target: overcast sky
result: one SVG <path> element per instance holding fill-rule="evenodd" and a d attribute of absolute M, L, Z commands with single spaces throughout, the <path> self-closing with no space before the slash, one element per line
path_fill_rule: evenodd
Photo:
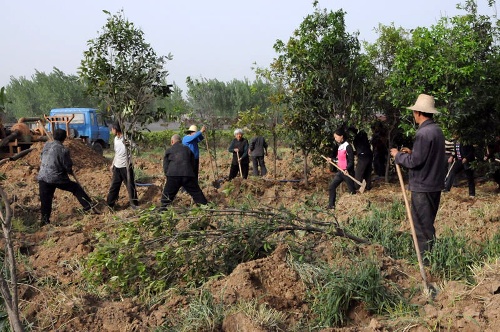
<path fill-rule="evenodd" d="M 55 66 L 67 74 L 76 74 L 84 51 L 88 49 L 87 41 L 96 37 L 106 22 L 107 16 L 101 10 L 107 10 L 114 14 L 123 8 L 126 17 L 144 32 L 145 39 L 159 55 L 173 54 L 173 60 L 167 62 L 168 83 L 174 82 L 184 90 L 186 77 L 216 79 L 226 82 L 235 79 L 255 79 L 253 67 L 268 67 L 275 56 L 273 45 L 279 39 L 286 41 L 307 15 L 313 12 L 312 0 L 158 0 L 90 0 L 86 1 L 66 0 L 0 0 L 0 19 L 2 30 L 0 49 L 0 86 L 6 86 L 10 81 L 11 76 L 30 78 L 37 70 L 49 74 Z M 344 9 L 346 13 L 346 25 L 349 32 L 359 31 L 361 40 L 374 42 L 377 36 L 373 29 L 380 23 L 387 25 L 394 23 L 407 29 L 419 26 L 431 27 L 441 16 L 452 16 L 463 13 L 455 8 L 459 0 L 421 0 L 417 1 L 395 0 L 319 0 L 320 7 L 331 10 Z"/>

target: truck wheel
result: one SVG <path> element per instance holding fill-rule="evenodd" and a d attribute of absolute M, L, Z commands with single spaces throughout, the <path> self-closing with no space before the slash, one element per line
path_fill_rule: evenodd
<path fill-rule="evenodd" d="M 97 153 L 100 155 L 103 155 L 103 148 L 101 144 L 97 142 L 94 142 L 92 145 L 92 149 Z"/>

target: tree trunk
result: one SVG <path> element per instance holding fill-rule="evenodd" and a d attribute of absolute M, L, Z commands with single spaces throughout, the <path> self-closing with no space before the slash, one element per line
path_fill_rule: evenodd
<path fill-rule="evenodd" d="M 0 273 L 0 292 L 3 297 L 9 319 L 10 325 L 13 331 L 18 332 L 25 331 L 19 317 L 17 279 L 15 258 L 11 236 L 11 224 L 12 212 L 7 195 L 0 186 L 1 206 L 0 214 L 5 243 L 5 255 L 4 264 L 8 264 L 8 269 L 10 276 L 10 286 L 8 281 L 4 279 L 4 275 Z M 1 269 L 4 271 L 6 270 L 5 266 Z"/>
<path fill-rule="evenodd" d="M 273 143 L 274 161 L 274 172 L 273 170 L 274 176 L 275 181 L 277 177 L 277 160 L 278 156 L 277 149 L 277 138 L 276 131 L 273 130 L 272 134 L 273 136 Z"/>
<path fill-rule="evenodd" d="M 303 171 L 304 181 L 305 186 L 308 186 L 308 163 L 307 161 L 309 152 L 307 150 L 303 149 L 302 152 L 303 152 L 304 162 L 304 167 Z"/>

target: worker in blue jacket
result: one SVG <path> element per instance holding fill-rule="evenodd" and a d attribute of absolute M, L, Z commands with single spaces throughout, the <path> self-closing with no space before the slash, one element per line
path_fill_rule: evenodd
<path fill-rule="evenodd" d="M 185 133 L 186 134 L 182 139 L 182 144 L 188 147 L 193 152 L 195 161 L 194 170 L 196 181 L 198 181 L 199 171 L 199 150 L 198 143 L 204 139 L 203 133 L 206 131 L 206 127 L 203 125 L 199 132 L 196 125 L 191 125 Z"/>

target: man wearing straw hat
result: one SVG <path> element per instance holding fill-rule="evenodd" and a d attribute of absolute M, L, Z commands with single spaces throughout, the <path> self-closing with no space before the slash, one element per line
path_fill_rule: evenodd
<path fill-rule="evenodd" d="M 416 103 L 408 108 L 413 111 L 414 118 L 419 127 L 416 133 L 413 149 L 403 148 L 399 151 L 393 147 L 390 152 L 396 163 L 409 169 L 409 189 L 411 193 L 411 212 L 420 253 L 431 251 L 435 236 L 434 222 L 438 209 L 442 190 L 444 185 L 445 171 L 445 139 L 442 131 L 433 119 L 433 115 L 438 113 L 433 97 L 425 94 L 419 94 Z"/>
<path fill-rule="evenodd" d="M 193 152 L 195 160 L 194 169 L 196 180 L 198 182 L 199 170 L 199 150 L 198 143 L 204 139 L 203 134 L 207 128 L 203 125 L 199 132 L 196 125 L 191 125 L 185 132 L 186 136 L 182 137 L 182 144 L 188 147 Z"/>

